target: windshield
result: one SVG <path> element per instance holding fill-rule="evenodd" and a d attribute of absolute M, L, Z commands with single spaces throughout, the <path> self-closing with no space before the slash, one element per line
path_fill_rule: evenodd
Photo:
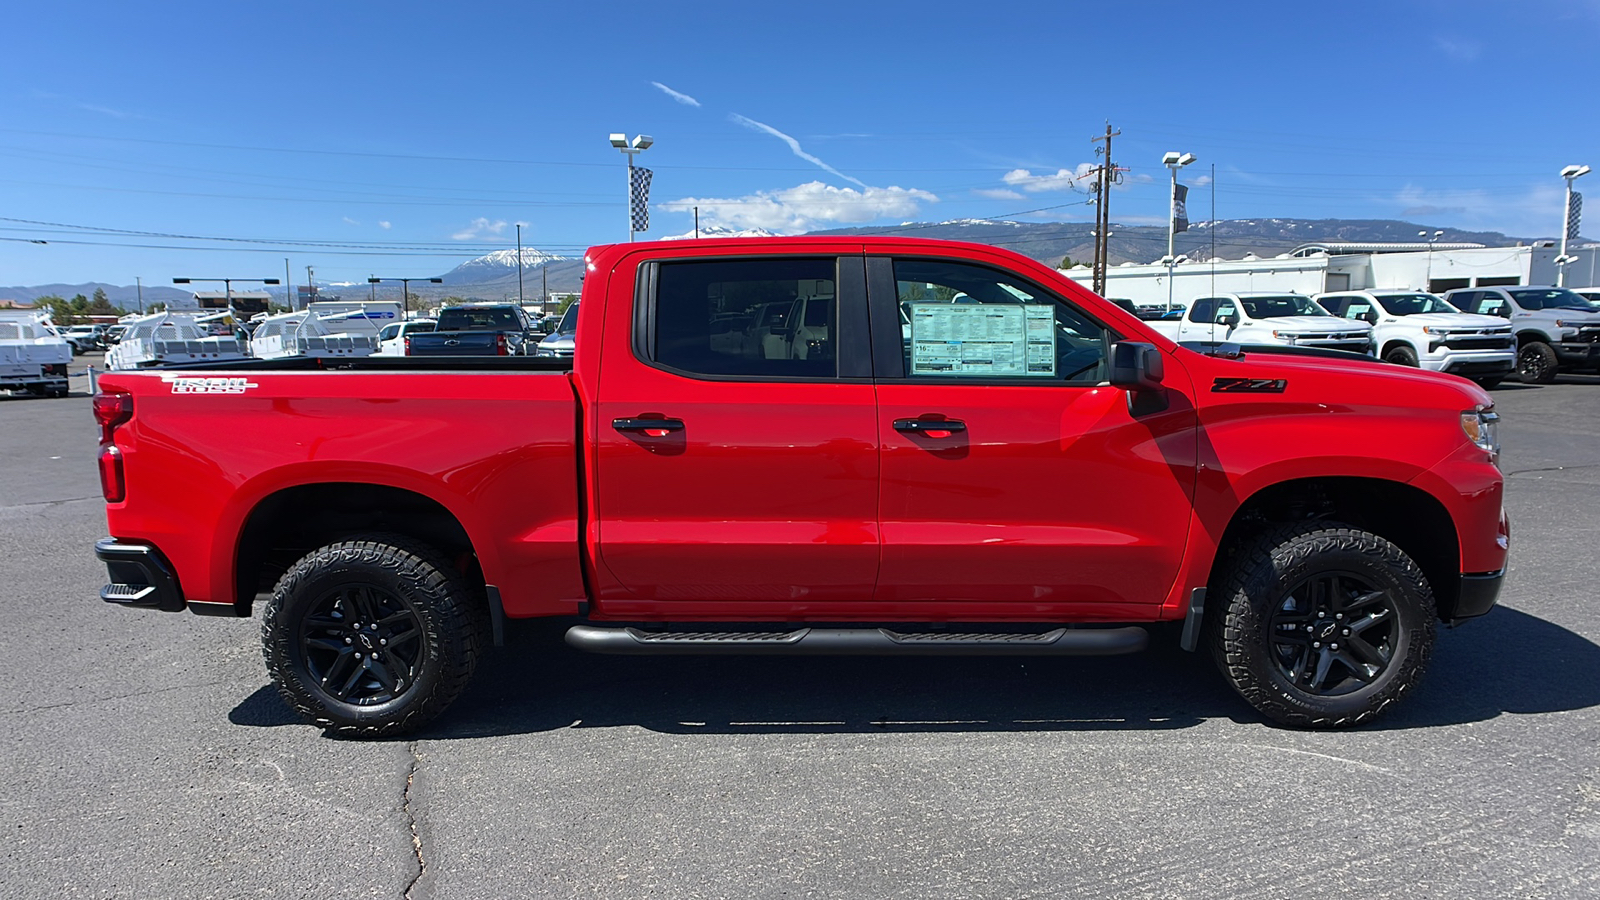
<path fill-rule="evenodd" d="M 513 309 L 505 307 L 492 307 L 474 308 L 452 307 L 440 312 L 437 331 L 491 330 L 504 331 L 514 331 L 522 329 Z"/>
<path fill-rule="evenodd" d="M 1600 304 L 1595 303 L 1570 290 L 1555 288 L 1542 288 L 1538 289 L 1511 289 L 1507 291 L 1524 310 L 1557 309 L 1572 309 L 1590 311 L 1600 311 Z"/>
<path fill-rule="evenodd" d="M 1252 319 L 1266 319 L 1293 316 L 1331 316 L 1307 297 L 1300 295 L 1282 295 L 1239 298 L 1247 315 Z"/>
<path fill-rule="evenodd" d="M 1400 316 L 1435 313 L 1459 313 L 1458 309 L 1436 296 L 1428 293 L 1404 293 L 1402 294 L 1379 294 L 1375 296 L 1387 312 L 1393 315 Z"/>
<path fill-rule="evenodd" d="M 572 334 L 575 330 L 577 313 L 579 304 L 575 303 L 564 312 L 555 332 L 561 334 Z"/>

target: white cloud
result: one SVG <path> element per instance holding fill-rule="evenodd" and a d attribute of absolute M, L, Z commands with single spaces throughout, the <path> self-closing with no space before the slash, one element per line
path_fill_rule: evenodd
<path fill-rule="evenodd" d="M 508 226 L 508 222 L 504 220 L 497 220 L 492 222 L 486 218 L 480 217 L 472 220 L 469 226 L 451 235 L 453 240 L 462 241 L 472 240 L 491 235 L 501 235 Z"/>
<path fill-rule="evenodd" d="M 701 107 L 701 103 L 693 97 L 674 90 L 659 82 L 652 81 L 651 84 L 676 101 L 681 104 L 696 107 Z"/>
<path fill-rule="evenodd" d="M 1008 200 L 1019 200 L 1024 199 L 1024 195 L 1016 191 L 1008 189 L 973 189 L 973 193 L 986 198 Z"/>
<path fill-rule="evenodd" d="M 354 219 L 347 216 L 341 218 L 346 224 L 354 226 L 358 226 L 362 223 Z"/>
<path fill-rule="evenodd" d="M 392 225 L 391 221 L 384 220 L 378 222 L 379 227 L 385 230 L 391 229 Z"/>
<path fill-rule="evenodd" d="M 1203 187 L 1211 184 L 1213 180 L 1209 174 L 1197 176 L 1188 182 L 1191 187 Z"/>
<path fill-rule="evenodd" d="M 684 213 L 698 206 L 702 225 L 718 225 L 738 229 L 762 228 L 781 233 L 797 233 L 840 224 L 861 224 L 887 217 L 902 218 L 918 214 L 922 203 L 938 203 L 938 197 L 925 190 L 888 187 L 841 188 L 814 181 L 796 187 L 773 191 L 764 191 L 738 198 L 685 198 L 661 204 L 663 209 Z"/>
<path fill-rule="evenodd" d="M 1431 190 L 1409 185 L 1383 201 L 1391 205 L 1399 216 L 1432 225 L 1452 225 L 1459 228 L 1492 230 L 1522 237 L 1555 237 L 1565 193 L 1561 185 L 1536 186 L 1504 193 L 1479 189 L 1453 189 Z"/>
<path fill-rule="evenodd" d="M 1080 163 L 1075 170 L 1059 169 L 1053 174 L 1046 173 L 1035 175 L 1028 169 L 1019 168 L 1006 173 L 1002 178 L 1002 182 L 1030 193 L 1053 191 L 1074 190 L 1076 181 L 1088 174 L 1093 167 L 1091 163 Z"/>
<path fill-rule="evenodd" d="M 795 155 L 842 179 L 849 181 L 865 189 L 870 189 L 864 182 L 843 174 L 817 157 L 805 152 L 801 147 L 798 140 L 770 126 L 738 114 L 730 114 L 731 120 L 745 127 L 774 136 L 787 143 Z"/>
<path fill-rule="evenodd" d="M 1442 35 L 1436 35 L 1433 40 L 1437 49 L 1450 58 L 1462 62 L 1469 62 L 1477 60 L 1480 56 L 1482 51 L 1482 45 L 1476 41 L 1456 36 Z"/>

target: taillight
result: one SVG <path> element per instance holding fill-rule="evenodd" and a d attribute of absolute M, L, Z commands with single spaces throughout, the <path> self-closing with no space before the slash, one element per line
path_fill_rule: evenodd
<path fill-rule="evenodd" d="M 101 447 L 98 459 L 98 466 L 103 495 L 105 500 L 112 503 L 120 502 L 125 499 L 126 489 L 123 466 L 123 457 L 121 451 L 113 444 L 106 444 Z"/>
<path fill-rule="evenodd" d="M 404 339 L 404 351 L 405 355 L 412 355 L 412 337 L 408 335 Z"/>
<path fill-rule="evenodd" d="M 501 332 L 496 334 L 497 340 L 497 355 L 508 355 L 508 338 L 506 333 Z"/>
<path fill-rule="evenodd" d="M 93 397 L 92 404 L 94 416 L 101 429 L 100 442 L 105 445 L 111 442 L 114 429 L 130 420 L 133 412 L 133 402 L 131 394 L 121 393 L 98 393 Z"/>
<path fill-rule="evenodd" d="M 95 417 L 101 431 L 98 467 L 103 496 L 107 502 L 120 502 L 125 499 L 126 491 L 122 451 L 113 443 L 114 431 L 118 426 L 129 421 L 133 413 L 133 400 L 130 393 L 98 393 L 93 397 L 92 406 Z"/>

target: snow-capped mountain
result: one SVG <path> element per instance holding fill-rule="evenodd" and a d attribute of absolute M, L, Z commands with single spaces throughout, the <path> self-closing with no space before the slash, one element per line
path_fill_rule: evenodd
<path fill-rule="evenodd" d="M 708 225 L 700 228 L 698 235 L 693 231 L 682 234 L 658 238 L 662 240 L 672 240 L 720 238 L 777 237 L 778 233 L 760 228 L 738 230 L 722 226 Z"/>
<path fill-rule="evenodd" d="M 445 284 L 472 284 L 494 281 L 509 275 L 513 276 L 517 273 L 518 251 L 513 249 L 499 250 L 463 263 L 442 276 Z M 548 263 L 567 259 L 568 257 L 547 253 L 525 246 L 520 253 L 524 270 L 532 270 Z"/>

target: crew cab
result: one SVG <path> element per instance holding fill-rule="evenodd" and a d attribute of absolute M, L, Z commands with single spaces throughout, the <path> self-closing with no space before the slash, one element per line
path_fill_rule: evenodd
<path fill-rule="evenodd" d="M 573 357 L 290 359 L 104 375 L 94 402 L 110 535 L 95 546 L 110 575 L 100 597 L 113 605 L 260 619 L 268 669 L 288 703 L 309 722 L 336 733 L 371 737 L 416 729 L 451 704 L 510 618 L 559 619 L 570 645 L 603 654 L 1100 654 L 1137 653 L 1169 622 L 1182 648 L 1208 650 L 1235 691 L 1269 719 L 1311 728 L 1365 723 L 1413 689 L 1435 642 L 1435 623 L 1469 620 L 1493 607 L 1510 546 L 1493 406 L 1485 391 L 1462 379 L 1314 349 L 1191 351 L 1040 263 L 991 246 L 895 238 L 800 237 L 623 244 L 589 250 Z"/>
<path fill-rule="evenodd" d="M 526 354 L 533 344 L 534 325 L 523 307 L 513 304 L 469 304 L 447 307 L 442 310 L 432 331 L 411 333 L 404 336 L 405 355 L 417 356 L 501 356 Z"/>
<path fill-rule="evenodd" d="M 1600 304 L 1564 288 L 1544 286 L 1513 286 L 1460 289 L 1448 292 L 1443 299 L 1464 311 L 1510 320 L 1517 342 L 1517 373 L 1523 381 L 1542 384 L 1551 383 L 1559 372 L 1600 371 Z"/>
<path fill-rule="evenodd" d="M 1175 341 L 1206 343 L 1226 342 L 1249 345 L 1283 345 L 1347 351 L 1362 354 L 1372 353 L 1372 326 L 1365 322 L 1334 317 L 1304 294 L 1256 292 L 1223 294 L 1195 300 L 1181 319 L 1149 321 L 1149 327 Z"/>
<path fill-rule="evenodd" d="M 1335 316 L 1364 321 L 1372 325 L 1378 357 L 1390 363 L 1450 373 L 1470 378 L 1486 389 L 1494 387 L 1515 369 L 1516 351 L 1512 327 L 1500 318 L 1464 313 L 1432 294 L 1422 292 L 1372 290 L 1319 294 L 1312 299 Z"/>
<path fill-rule="evenodd" d="M 379 348 L 376 355 L 386 355 L 399 356 L 406 355 L 406 338 L 421 333 L 434 332 L 437 328 L 437 320 L 432 318 L 413 318 L 400 322 L 392 323 L 383 327 L 378 334 Z"/>

